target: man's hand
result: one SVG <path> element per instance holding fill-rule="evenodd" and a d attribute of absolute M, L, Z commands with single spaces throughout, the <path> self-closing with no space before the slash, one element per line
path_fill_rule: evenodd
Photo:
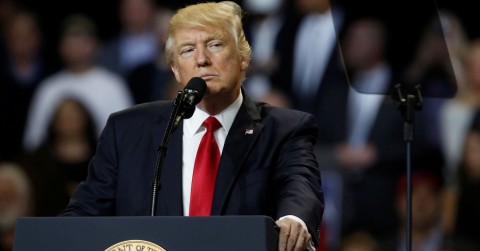
<path fill-rule="evenodd" d="M 311 236 L 308 232 L 308 230 L 301 222 L 297 220 L 287 216 L 280 219 L 275 222 L 280 227 L 279 240 L 279 251 L 302 251 L 306 250 L 309 245 L 311 240 Z"/>

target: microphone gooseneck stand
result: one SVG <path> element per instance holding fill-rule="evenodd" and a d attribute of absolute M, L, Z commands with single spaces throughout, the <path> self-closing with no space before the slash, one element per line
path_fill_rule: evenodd
<path fill-rule="evenodd" d="M 157 157 L 155 165 L 152 188 L 151 209 L 151 216 L 156 216 L 156 204 L 158 191 L 161 189 L 161 176 L 164 159 L 166 155 L 168 143 L 171 135 L 176 129 L 182 120 L 190 118 L 194 113 L 196 104 L 200 102 L 207 88 L 206 83 L 201 77 L 193 77 L 182 90 L 177 92 L 177 95 L 174 101 L 172 110 L 163 139 L 157 151 Z"/>
<path fill-rule="evenodd" d="M 176 117 L 181 103 L 183 99 L 184 92 L 179 90 L 173 104 L 173 108 L 170 117 L 162 142 L 157 151 L 157 156 L 152 187 L 151 210 L 151 216 L 156 216 L 156 200 L 159 188 L 161 190 L 161 177 L 163 162 L 166 155 L 167 150 L 167 146 L 171 135 L 176 128 L 174 121 Z"/>
<path fill-rule="evenodd" d="M 414 90 L 408 92 L 404 95 L 405 91 L 400 84 L 395 85 L 395 90 L 393 98 L 397 102 L 397 107 L 401 112 L 401 114 L 404 119 L 404 141 L 406 145 L 406 176 L 407 180 L 406 193 L 406 238 L 406 251 L 412 251 L 412 242 L 411 238 L 412 232 L 412 197 L 411 199 L 412 192 L 411 175 L 412 171 L 411 160 L 411 149 L 414 136 L 414 115 L 415 110 L 421 110 L 423 105 L 423 101 L 419 85 L 415 86 Z"/>

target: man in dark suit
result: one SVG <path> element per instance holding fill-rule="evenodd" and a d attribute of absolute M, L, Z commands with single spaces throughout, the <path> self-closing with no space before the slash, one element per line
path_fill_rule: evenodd
<path fill-rule="evenodd" d="M 120 0 L 118 6 L 121 29 L 117 35 L 105 43 L 99 48 L 96 60 L 98 64 L 117 74 L 126 77 L 136 68 L 144 64 L 155 61 L 155 57 L 157 52 L 154 29 L 154 17 L 156 9 L 155 1 L 149 0 Z"/>
<path fill-rule="evenodd" d="M 207 215 L 268 215 L 275 219 L 280 229 L 279 250 L 313 250 L 312 242 L 318 242 L 318 230 L 323 212 L 323 197 L 318 167 L 313 150 L 318 130 L 314 116 L 302 112 L 253 103 L 241 88 L 250 59 L 250 48 L 244 34 L 241 22 L 242 10 L 236 3 L 226 1 L 219 3 L 202 3 L 183 8 L 170 20 L 169 35 L 166 47 L 167 59 L 178 82 L 185 86 L 192 77 L 200 77 L 206 81 L 207 89 L 202 100 L 197 106 L 192 117 L 183 121 L 172 135 L 163 167 L 156 211 L 158 215 L 192 215 L 191 199 L 195 199 L 194 179 L 197 169 L 195 157 L 205 131 L 204 120 L 214 118 L 219 122 L 220 128 L 213 133 L 221 155 L 214 185 L 213 198 Z M 160 101 L 139 105 L 111 115 L 99 141 L 96 154 L 91 163 L 87 180 L 80 185 L 63 215 L 147 215 L 151 206 L 151 190 L 157 149 L 167 126 L 171 109 L 171 102 Z"/>
<path fill-rule="evenodd" d="M 295 11 L 286 17 L 286 19 L 277 36 L 276 51 L 279 62 L 276 70 L 271 77 L 273 85 L 282 91 L 290 100 L 293 108 L 314 114 L 320 122 L 319 126 L 319 146 L 326 148 L 343 140 L 346 129 L 345 122 L 346 103 L 348 94 L 348 80 L 341 54 L 339 43 L 336 35 L 341 33 L 345 17 L 343 6 L 332 0 L 295 0 L 292 7 Z M 332 152 L 327 152 L 324 156 L 331 156 Z"/>

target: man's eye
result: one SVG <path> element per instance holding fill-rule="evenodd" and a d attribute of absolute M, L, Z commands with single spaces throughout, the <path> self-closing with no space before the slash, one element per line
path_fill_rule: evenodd
<path fill-rule="evenodd" d="M 191 55 L 193 53 L 194 49 L 192 48 L 187 48 L 185 49 L 184 49 L 180 51 L 180 55 L 185 56 Z"/>
<path fill-rule="evenodd" d="M 217 42 L 209 44 L 209 48 L 215 50 L 217 50 L 223 48 L 223 43 L 219 42 Z"/>

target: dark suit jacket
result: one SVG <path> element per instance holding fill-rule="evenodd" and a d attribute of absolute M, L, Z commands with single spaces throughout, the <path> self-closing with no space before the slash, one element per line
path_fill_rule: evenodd
<path fill-rule="evenodd" d="M 253 104 L 244 93 L 244 101 L 227 136 L 221 158 L 215 189 L 212 210 L 212 215 L 268 215 L 275 219 L 285 215 L 296 215 L 306 223 L 313 238 L 317 236 L 316 232 L 320 223 L 323 212 L 323 198 L 318 166 L 313 153 L 313 148 L 316 141 L 317 127 L 315 119 L 307 113 L 273 107 L 263 104 Z M 158 147 L 164 134 L 171 111 L 172 102 L 159 101 L 135 106 L 111 115 L 99 141 L 96 153 L 90 164 L 88 179 L 80 185 L 63 215 L 85 215 L 89 216 L 112 215 L 134 216 L 150 214 L 153 175 Z M 182 193 L 182 123 L 171 137 L 163 167 L 161 182 L 161 189 L 158 194 L 157 215 L 183 215 Z M 253 134 L 246 133 L 247 129 L 253 129 Z"/>
<path fill-rule="evenodd" d="M 293 74 L 295 51 L 296 36 L 305 17 L 305 16 L 293 14 L 288 16 L 278 34 L 275 49 L 279 60 L 277 69 L 272 75 L 271 79 L 274 86 L 282 91 L 289 97 L 292 102 L 293 108 L 313 114 L 321 124 L 319 124 L 319 143 L 325 145 L 329 145 L 340 142 L 345 139 L 345 123 L 346 105 L 348 93 L 348 77 L 342 60 L 340 47 L 337 40 L 329 57 L 325 71 L 320 81 L 320 85 L 318 91 L 310 98 L 299 96 L 294 83 Z M 336 32 L 341 33 L 343 18 L 343 10 L 340 8 L 332 8 Z M 325 55 L 317 55 L 321 58 Z M 317 46 L 324 46 L 320 44 Z"/>

